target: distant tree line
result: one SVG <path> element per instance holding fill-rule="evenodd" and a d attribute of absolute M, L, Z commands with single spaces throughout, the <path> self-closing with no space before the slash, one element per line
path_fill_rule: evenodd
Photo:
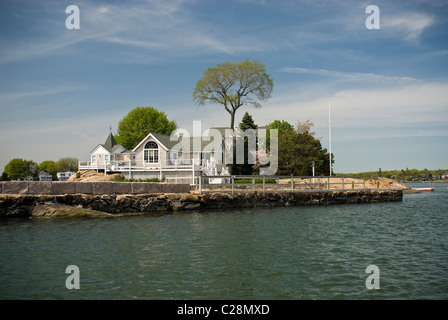
<path fill-rule="evenodd" d="M 31 160 L 26 160 L 19 158 L 12 159 L 5 167 L 4 171 L 0 178 L 1 181 L 18 180 L 38 180 L 40 172 L 44 171 L 52 176 L 53 180 L 57 180 L 57 173 L 70 171 L 75 172 L 78 170 L 78 159 L 71 157 L 62 158 L 55 162 L 50 160 L 44 161 L 39 164 Z"/>
<path fill-rule="evenodd" d="M 425 168 L 424 170 L 413 169 L 405 168 L 407 169 L 395 170 L 380 170 L 376 171 L 362 172 L 355 174 L 362 176 L 366 178 L 378 178 L 381 173 L 381 177 L 393 179 L 401 181 L 431 181 L 435 180 L 446 179 L 445 174 L 448 174 L 448 169 L 429 170 Z"/>

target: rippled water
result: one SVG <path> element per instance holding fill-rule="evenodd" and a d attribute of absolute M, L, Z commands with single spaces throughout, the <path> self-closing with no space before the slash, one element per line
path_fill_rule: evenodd
<path fill-rule="evenodd" d="M 405 195 L 403 202 L 391 203 L 241 210 L 100 219 L 6 219 L 0 220 L 0 299 L 448 299 L 448 184 L 437 184 L 435 193 Z M 67 290 L 65 283 L 68 276 L 64 271 L 68 265 L 77 265 L 80 271 L 80 290 Z M 366 289 L 366 267 L 375 264 L 379 269 L 380 289 Z"/>

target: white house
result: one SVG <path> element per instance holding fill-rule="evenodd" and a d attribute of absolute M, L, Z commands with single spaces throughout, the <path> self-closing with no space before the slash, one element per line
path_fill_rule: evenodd
<path fill-rule="evenodd" d="M 42 181 L 52 181 L 52 175 L 47 173 L 48 172 L 42 171 L 39 174 L 39 180 Z"/>
<path fill-rule="evenodd" d="M 67 172 L 59 172 L 57 173 L 57 177 L 59 181 L 67 181 L 71 176 L 75 174 L 74 172 L 69 171 Z"/>
<path fill-rule="evenodd" d="M 215 142 L 216 148 L 206 147 L 211 144 L 202 137 L 193 138 L 185 137 L 181 134 L 177 137 L 172 137 L 160 134 L 150 133 L 131 150 L 126 150 L 123 146 L 118 145 L 111 132 L 104 143 L 97 145 L 90 153 L 90 161 L 86 162 L 79 162 L 79 171 L 92 169 L 107 173 L 122 173 L 126 178 L 139 179 L 148 179 L 152 178 L 165 179 L 170 182 L 195 183 L 194 177 L 201 175 L 217 175 L 228 172 L 222 164 L 222 156 L 216 153 L 223 153 L 220 145 L 222 141 Z"/>
<path fill-rule="evenodd" d="M 226 163 L 233 163 L 228 157 L 233 156 L 232 145 L 235 140 L 237 155 L 239 148 L 245 144 L 238 144 L 245 139 L 234 139 L 234 137 L 243 138 L 247 134 L 225 128 L 210 128 L 206 136 L 189 137 L 187 132 L 179 131 L 177 136 L 170 136 L 154 133 L 150 133 L 131 150 L 127 150 L 123 146 L 118 145 L 111 132 L 107 138 L 105 143 L 97 145 L 90 153 L 90 161 L 84 162 L 79 162 L 79 171 L 92 169 L 107 173 L 122 173 L 126 178 L 139 179 L 148 179 L 153 178 L 164 179 L 168 182 L 191 183 L 196 184 L 195 176 L 224 176 L 230 174 Z"/>

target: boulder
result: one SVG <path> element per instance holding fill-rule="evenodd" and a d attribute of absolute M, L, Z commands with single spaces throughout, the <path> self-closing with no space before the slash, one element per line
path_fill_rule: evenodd
<path fill-rule="evenodd" d="M 94 218 L 103 217 L 113 217 L 114 215 L 94 210 L 87 209 L 77 206 L 75 207 L 61 204 L 50 203 L 46 204 L 37 204 L 34 208 L 31 213 L 32 217 L 60 218 L 86 217 Z"/>

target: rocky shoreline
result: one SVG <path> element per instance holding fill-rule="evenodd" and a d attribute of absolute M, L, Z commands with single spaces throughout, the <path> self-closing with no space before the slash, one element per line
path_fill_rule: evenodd
<path fill-rule="evenodd" d="M 0 195 L 0 217 L 114 217 L 128 215 L 157 214 L 163 214 L 167 213 L 227 209 L 290 206 L 343 204 L 402 201 L 403 190 L 351 190 L 345 191 L 297 192 L 293 193 L 285 192 L 271 192 L 261 193 L 255 192 L 229 193 L 215 192 L 203 194 L 184 193 L 146 194 L 133 194 L 103 195 L 81 194 L 51 195 Z"/>

